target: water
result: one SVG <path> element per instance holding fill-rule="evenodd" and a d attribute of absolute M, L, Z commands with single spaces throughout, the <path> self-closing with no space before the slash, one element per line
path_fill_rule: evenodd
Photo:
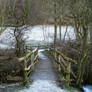
<path fill-rule="evenodd" d="M 87 86 L 83 86 L 83 88 L 84 92 L 92 92 L 92 86 L 86 85 Z"/>

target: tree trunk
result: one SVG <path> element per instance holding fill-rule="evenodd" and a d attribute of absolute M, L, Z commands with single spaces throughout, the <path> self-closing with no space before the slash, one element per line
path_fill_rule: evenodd
<path fill-rule="evenodd" d="M 78 70 L 77 79 L 77 83 L 76 81 L 78 88 L 80 86 L 83 80 L 83 77 L 84 75 L 87 62 L 87 56 L 88 58 L 87 49 L 87 42 L 88 34 L 88 30 L 89 29 L 85 28 L 85 26 L 81 27 L 83 28 L 83 32 L 82 41 L 82 46 L 81 57 L 83 58 L 80 58 L 80 62 L 78 66 Z"/>
<path fill-rule="evenodd" d="M 60 37 L 62 36 L 61 31 L 61 26 L 62 24 L 61 19 L 61 15 L 59 18 L 59 36 L 60 42 L 62 38 Z"/>
<path fill-rule="evenodd" d="M 54 50 L 56 48 L 56 44 L 57 34 L 57 13 L 56 4 L 56 0 L 54 0 L 54 16 L 55 14 L 54 19 Z"/>

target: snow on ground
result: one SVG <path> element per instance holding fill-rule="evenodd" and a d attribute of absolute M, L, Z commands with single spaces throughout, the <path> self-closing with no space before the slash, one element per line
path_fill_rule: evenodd
<path fill-rule="evenodd" d="M 68 91 L 64 90 L 57 86 L 55 82 L 53 80 L 53 82 L 49 80 L 50 81 L 46 80 L 37 80 L 33 82 L 32 85 L 31 84 L 29 88 L 25 88 L 24 90 L 18 91 L 21 92 L 66 92 Z"/>
<path fill-rule="evenodd" d="M 43 25 L 45 26 L 37 25 L 39 26 L 35 26 L 32 28 L 33 27 L 28 27 L 28 29 L 26 29 L 25 33 L 24 38 L 27 38 L 26 42 L 33 44 L 35 43 L 36 44 L 45 43 L 49 43 L 53 42 L 54 36 L 54 26 L 52 25 Z M 4 31 L 2 35 L 0 35 L 0 48 L 3 47 L 1 48 L 6 47 L 7 47 L 10 46 L 8 47 L 14 46 L 15 39 L 14 36 L 14 30 L 13 32 L 14 28 L 12 27 L 7 28 L 5 31 Z M 75 39 L 75 37 L 74 28 L 70 26 L 68 27 L 68 31 L 67 31 L 65 39 L 68 40 L 69 38 L 74 39 Z M 63 26 L 62 28 L 61 26 L 62 38 L 64 38 L 64 35 L 66 31 L 66 26 Z M 59 39 L 59 28 L 58 26 L 58 30 L 57 33 Z"/>
<path fill-rule="evenodd" d="M 13 30 L 12 29 L 14 28 L 7 28 L 2 34 L 1 36 L 0 34 L 0 43 L 9 45 L 10 44 L 11 46 L 10 42 L 11 44 L 14 40 L 13 34 Z"/>

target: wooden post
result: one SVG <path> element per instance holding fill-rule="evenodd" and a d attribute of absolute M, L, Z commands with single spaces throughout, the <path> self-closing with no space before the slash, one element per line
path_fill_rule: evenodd
<path fill-rule="evenodd" d="M 23 63 L 24 63 L 23 66 L 24 77 L 23 75 L 24 79 L 24 85 L 25 85 L 29 83 L 29 79 L 27 75 L 27 71 L 24 69 L 27 67 L 26 63 L 26 59 Z"/>
<path fill-rule="evenodd" d="M 70 74 L 71 68 L 71 64 L 72 63 L 68 62 L 68 66 L 67 66 L 66 70 L 65 83 L 65 87 L 68 88 L 69 88 L 70 80 Z"/>
<path fill-rule="evenodd" d="M 55 60 L 57 58 L 57 54 L 55 49 L 54 54 Z"/>
<path fill-rule="evenodd" d="M 60 61 L 61 57 L 60 54 L 58 57 L 59 62 L 62 62 Z M 61 71 L 61 67 L 59 63 L 58 69 L 59 67 L 59 71 Z"/>
<path fill-rule="evenodd" d="M 57 35 L 57 2 L 56 4 L 57 0 L 54 0 L 54 51 L 56 49 L 56 45 Z"/>

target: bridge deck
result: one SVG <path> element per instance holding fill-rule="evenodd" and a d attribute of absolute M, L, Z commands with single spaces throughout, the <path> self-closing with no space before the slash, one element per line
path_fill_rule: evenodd
<path fill-rule="evenodd" d="M 57 78 L 53 68 L 52 61 L 47 57 L 49 56 L 46 56 L 43 52 L 39 52 L 39 57 L 40 59 L 35 68 L 35 70 L 32 75 L 31 78 L 33 80 L 32 84 L 31 84 L 29 89 L 26 89 L 22 91 L 24 92 L 31 92 L 29 91 L 34 92 L 66 92 L 66 91 L 57 86 Z"/>
<path fill-rule="evenodd" d="M 38 79 L 43 80 L 51 80 L 56 81 L 57 79 L 54 71 L 52 61 L 47 57 L 49 56 L 46 56 L 43 52 L 39 52 L 39 58 L 40 58 L 38 63 L 37 64 L 34 72 L 32 76 L 31 77 L 32 80 L 40 80 Z"/>

